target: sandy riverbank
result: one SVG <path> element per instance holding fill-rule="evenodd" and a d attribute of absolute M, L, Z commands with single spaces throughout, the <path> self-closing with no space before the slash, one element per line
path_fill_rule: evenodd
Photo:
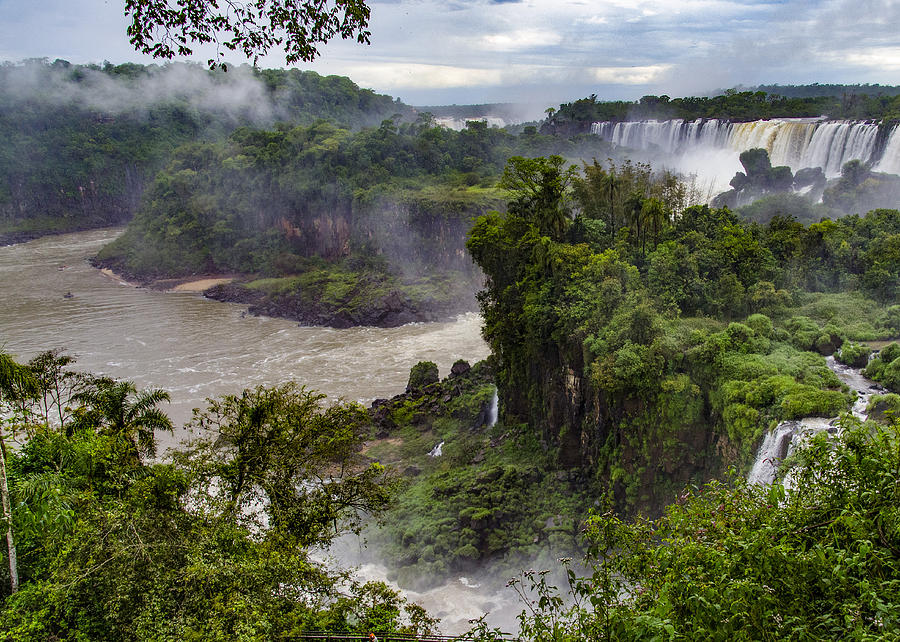
<path fill-rule="evenodd" d="M 184 292 L 201 293 L 208 289 L 217 285 L 230 283 L 235 280 L 235 276 L 207 276 L 200 278 L 162 279 L 141 283 L 134 282 L 108 268 L 101 268 L 100 272 L 106 276 L 122 283 L 138 287 L 146 287 L 151 289 L 175 292 Z"/>
<path fill-rule="evenodd" d="M 231 283 L 235 277 L 220 277 L 218 278 L 207 278 L 184 282 L 167 289 L 176 292 L 202 292 L 217 285 Z"/>

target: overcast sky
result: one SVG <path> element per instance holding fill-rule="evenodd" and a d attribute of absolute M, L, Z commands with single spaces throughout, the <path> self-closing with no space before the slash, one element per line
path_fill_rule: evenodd
<path fill-rule="evenodd" d="M 326 46 L 319 61 L 301 66 L 322 73 L 345 74 L 358 83 L 415 105 L 525 101 L 548 107 L 595 93 L 602 99 L 634 99 L 649 93 L 677 96 L 696 94 L 738 85 L 825 82 L 900 84 L 900 0 L 757 1 L 753 0 L 615 0 L 596 2 L 556 0 L 372 0 L 371 46 L 342 41 Z M 133 51 L 126 39 L 122 0 L 0 0 L 0 60 L 18 61 L 30 57 L 62 58 L 74 62 L 151 62 Z M 284 58 L 272 54 L 259 62 L 264 67 L 284 67 Z M 226 61 L 239 64 L 243 60 L 229 56 Z M 195 58 L 205 62 L 207 51 Z"/>

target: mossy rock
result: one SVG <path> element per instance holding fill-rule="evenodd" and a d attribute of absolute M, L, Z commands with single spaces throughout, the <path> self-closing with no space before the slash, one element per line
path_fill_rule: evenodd
<path fill-rule="evenodd" d="M 873 395 L 870 399 L 866 409 L 868 419 L 876 421 L 880 423 L 888 423 L 891 417 L 900 417 L 900 395 L 890 393 L 883 395 Z"/>
<path fill-rule="evenodd" d="M 845 341 L 835 355 L 836 360 L 846 365 L 856 368 L 862 368 L 866 366 L 873 350 L 868 346 L 849 341 Z"/>
<path fill-rule="evenodd" d="M 413 390 L 425 388 L 426 386 L 438 383 L 440 379 L 438 366 L 434 362 L 428 361 L 421 361 L 411 368 L 406 390 L 409 392 Z"/>

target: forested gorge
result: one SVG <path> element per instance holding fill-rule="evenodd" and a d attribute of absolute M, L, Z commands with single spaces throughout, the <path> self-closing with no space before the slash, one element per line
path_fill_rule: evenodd
<path fill-rule="evenodd" d="M 277 122 L 310 124 L 320 118 L 331 119 L 348 127 L 370 126 L 396 114 L 411 115 L 413 110 L 389 97 L 361 89 L 346 78 L 297 71 L 236 69 L 212 72 L 196 65 L 147 66 L 134 64 L 72 65 L 65 61 L 33 60 L 0 66 L 0 133 L 5 141 L 0 154 L 0 238 L 28 238 L 45 233 L 121 224 L 133 217 L 144 189 L 178 146 L 196 140 L 221 140 L 241 125 L 270 126 Z"/>
<path fill-rule="evenodd" d="M 209 88 L 227 90 L 219 110 L 201 110 L 213 94 L 174 93 L 173 102 L 106 110 L 86 101 L 61 110 L 50 94 L 83 84 L 160 82 L 172 69 L 108 65 L 96 68 L 37 62 L 1 68 L 12 87 L 28 72 L 52 90 L 40 98 L 3 93 L 0 123 L 9 133 L 0 203 L 8 233 L 32 234 L 132 220 L 95 262 L 139 281 L 229 273 L 239 280 L 208 295 L 252 304 L 255 312 L 326 325 L 391 325 L 441 318 L 479 304 L 492 357 L 472 366 L 460 360 L 442 381 L 433 362 L 415 366 L 405 392 L 363 408 L 355 404 L 324 405 L 322 395 L 290 384 L 256 388 L 210 400 L 189 425 L 200 436 L 157 460 L 153 432 L 170 430 L 163 392 L 77 372 L 66 353 L 47 352 L 22 365 L 0 351 L 0 392 L 9 501 L 2 522 L 18 551 L 18 588 L 7 552 L 0 631 L 14 639 L 282 639 L 317 630 L 426 632 L 438 623 L 383 584 L 360 585 L 316 562 L 310 552 L 385 516 L 381 531 L 370 531 L 400 584 L 423 586 L 491 564 L 513 575 L 534 560 L 549 567 L 557 554 L 586 554 L 581 565 L 562 560 L 565 589 L 553 586 L 544 571 L 526 571 L 509 584 L 523 598 L 522 639 L 883 639 L 896 636 L 900 581 L 897 465 L 900 393 L 900 210 L 878 208 L 837 218 L 885 176 L 854 160 L 824 191 L 823 203 L 778 189 L 788 175 L 761 150 L 745 152 L 733 186 L 763 198 L 737 209 L 709 203 L 690 179 L 630 159 L 581 127 L 591 120 L 648 117 L 756 119 L 776 115 L 894 119 L 896 98 L 865 91 L 782 98 L 759 92 L 730 92 L 715 98 L 646 97 L 637 103 L 574 102 L 516 134 L 474 120 L 459 132 L 435 126 L 432 117 L 340 79 L 296 72 L 245 71 L 243 94 L 266 99 L 261 113 L 220 73 L 201 72 Z M 748 484 L 745 477 L 763 437 L 781 421 L 811 416 L 839 417 L 837 435 L 823 432 L 790 456 L 772 486 Z M 830 354 L 883 385 L 864 424 L 847 415 L 855 396 L 824 361 Z M 485 620 L 473 623 L 472 639 L 496 639 Z"/>

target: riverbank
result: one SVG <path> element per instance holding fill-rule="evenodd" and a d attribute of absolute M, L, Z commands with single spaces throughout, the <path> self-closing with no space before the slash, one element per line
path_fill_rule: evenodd
<path fill-rule="evenodd" d="M 203 293 L 212 288 L 230 283 L 239 277 L 232 275 L 208 275 L 196 277 L 161 279 L 146 281 L 122 274 L 107 267 L 98 267 L 99 271 L 106 276 L 119 282 L 136 287 L 143 287 L 157 291 Z"/>
<path fill-rule="evenodd" d="M 214 300 L 248 305 L 248 312 L 253 315 L 294 320 L 302 325 L 341 328 L 361 326 L 389 328 L 416 322 L 449 321 L 458 315 L 478 310 L 473 288 L 458 285 L 442 288 L 429 277 L 416 284 L 389 283 L 363 276 L 336 292 L 330 283 L 320 287 L 304 287 L 295 283 L 297 277 L 265 281 L 220 283 L 204 291 L 204 296 Z"/>
<path fill-rule="evenodd" d="M 262 279 L 247 274 L 201 274 L 175 278 L 153 278 L 129 272 L 110 262 L 93 258 L 89 262 L 107 276 L 132 286 L 164 291 L 202 293 L 205 297 L 216 301 L 246 305 L 251 315 L 292 320 L 302 325 L 347 328 L 360 326 L 390 328 L 417 322 L 449 322 L 459 315 L 478 311 L 478 304 L 475 294 L 480 286 L 479 279 L 470 273 L 451 271 L 425 276 L 402 278 L 385 271 L 347 269 L 341 266 L 327 266 L 314 268 L 300 274 Z"/>

